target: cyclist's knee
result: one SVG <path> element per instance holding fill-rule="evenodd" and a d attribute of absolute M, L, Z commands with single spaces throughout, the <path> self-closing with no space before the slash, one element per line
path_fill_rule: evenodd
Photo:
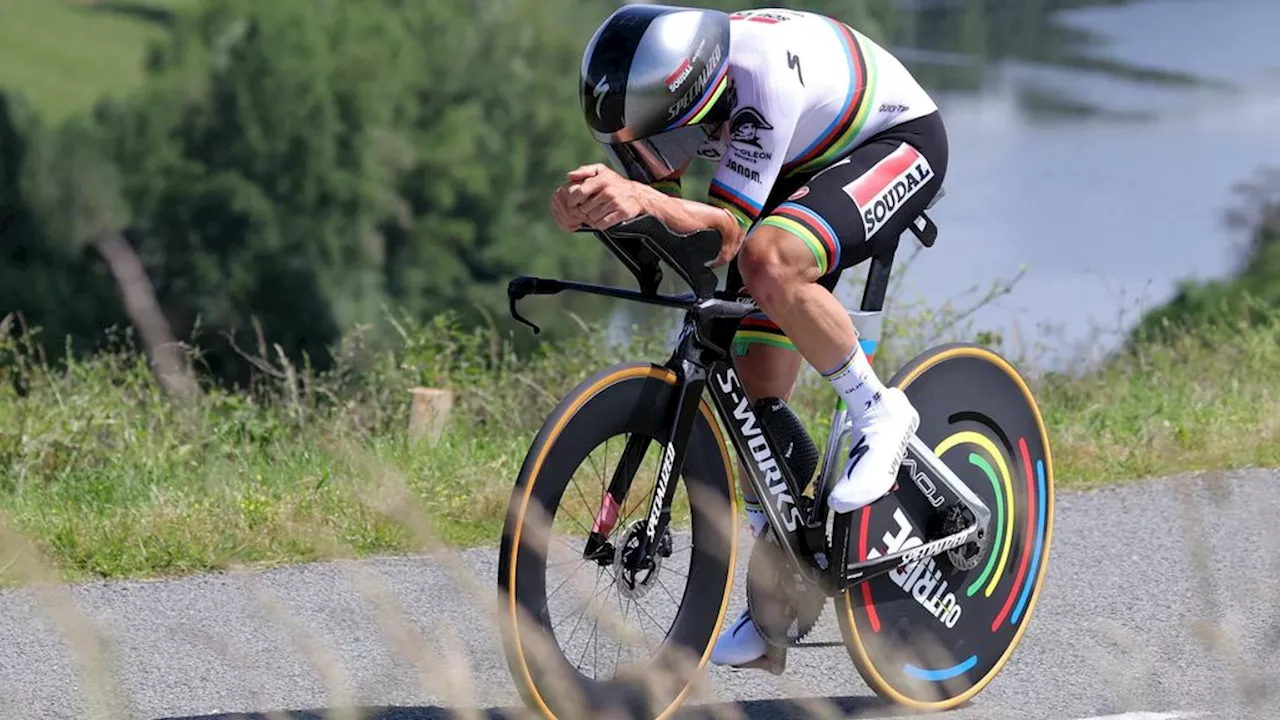
<path fill-rule="evenodd" d="M 774 298 L 798 284 L 812 283 L 819 278 L 819 270 L 812 253 L 801 239 L 784 230 L 771 226 L 759 226 L 753 229 L 738 256 L 738 263 L 745 287 L 762 306 L 768 307 Z"/>

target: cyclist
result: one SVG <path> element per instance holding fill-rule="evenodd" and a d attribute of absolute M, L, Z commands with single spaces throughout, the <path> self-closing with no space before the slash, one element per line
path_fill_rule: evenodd
<path fill-rule="evenodd" d="M 947 135 L 935 103 L 896 57 L 844 23 L 818 14 L 784 9 L 762 9 L 734 12 L 630 3 L 610 15 L 591 38 L 582 60 L 580 93 L 585 119 L 614 167 L 594 163 L 571 171 L 552 197 L 552 212 L 561 227 L 604 229 L 642 214 L 652 214 L 680 234 L 715 227 L 724 239 L 716 266 L 729 262 L 729 290 L 753 298 L 762 311 L 744 320 L 733 345 L 739 376 L 749 397 L 790 397 L 803 359 L 820 371 L 844 398 L 854 416 L 855 438 L 844 472 L 830 492 L 829 503 L 835 512 L 851 512 L 889 493 L 920 417 L 900 389 L 886 388 L 874 373 L 847 312 L 832 293 L 842 272 L 896 242 L 941 188 L 948 161 Z M 765 655 L 766 643 L 745 611 L 718 640 L 710 660 L 721 665 L 746 666 Z M 681 198 L 681 177 L 695 156 L 717 163 L 705 203 Z M 756 538 L 768 525 L 748 483 L 742 482 L 749 530 Z"/>

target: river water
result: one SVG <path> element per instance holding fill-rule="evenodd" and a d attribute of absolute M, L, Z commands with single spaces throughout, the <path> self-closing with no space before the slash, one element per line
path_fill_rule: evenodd
<path fill-rule="evenodd" d="M 1056 23 L 1097 35 L 1094 56 L 1149 68 L 1192 74 L 1208 83 L 1174 87 L 1010 59 L 984 65 L 978 90 L 937 92 L 948 127 L 952 153 L 945 197 L 932 212 L 941 229 L 936 247 L 922 252 L 906 273 L 901 298 L 936 305 L 949 301 L 970 303 L 978 297 L 967 290 L 1028 268 L 1013 292 L 976 312 L 973 323 L 1029 345 L 1042 342 L 1055 356 L 1053 366 L 1068 358 L 1088 359 L 1114 346 L 1120 332 L 1137 319 L 1137 312 L 1167 300 L 1182 278 L 1208 278 L 1230 274 L 1239 258 L 1244 232 L 1227 228 L 1223 213 L 1237 202 L 1231 189 L 1265 164 L 1280 165 L 1280 3 L 1275 0 L 1163 0 L 1059 13 Z M 1098 106 L 1103 112 L 1092 115 L 1036 112 L 1018 98 L 1029 89 Z M 928 53 L 899 47 L 908 65 L 920 65 Z M 841 297 L 855 298 L 860 288 L 842 287 Z"/>

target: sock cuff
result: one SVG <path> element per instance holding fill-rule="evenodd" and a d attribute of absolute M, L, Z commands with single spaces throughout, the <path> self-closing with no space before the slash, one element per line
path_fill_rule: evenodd
<path fill-rule="evenodd" d="M 830 370 L 826 371 L 819 371 L 824 378 L 830 378 L 845 370 L 853 364 L 860 350 L 860 347 L 855 340 L 855 346 L 842 361 L 837 366 Z"/>

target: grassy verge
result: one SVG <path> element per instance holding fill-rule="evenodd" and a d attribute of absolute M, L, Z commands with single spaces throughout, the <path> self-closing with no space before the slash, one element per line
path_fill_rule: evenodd
<path fill-rule="evenodd" d="M 0 0 L 0 88 L 18 90 L 47 117 L 54 120 L 90 106 L 104 94 L 117 94 L 131 89 L 142 80 L 144 60 L 148 41 L 162 37 L 166 30 L 162 22 L 165 12 L 191 5 L 193 0 L 147 0 L 131 2 L 52 0 Z"/>
<path fill-rule="evenodd" d="M 378 351 L 354 335 L 343 345 L 341 366 L 324 376 L 285 366 L 270 368 L 250 393 L 210 390 L 190 408 L 176 408 L 161 395 L 142 357 L 122 337 L 110 352 L 52 366 L 18 333 L 0 349 L 0 520 L 32 540 L 67 579 L 175 574 L 240 565 L 410 551 L 422 545 L 404 514 L 407 500 L 446 545 L 492 544 L 498 536 L 509 491 L 529 441 L 560 396 L 588 374 L 612 361 L 665 358 L 660 333 L 639 332 L 628 347 L 601 348 L 590 333 L 524 361 L 510 356 L 485 333 L 463 333 L 442 319 L 422 328 L 399 322 L 401 343 Z M 1032 382 L 1050 430 L 1059 487 L 1068 488 L 1182 471 L 1280 463 L 1280 314 L 1248 328 L 1225 322 L 1195 331 L 1173 330 L 1082 375 L 1043 375 Z M 450 387 L 459 393 L 452 423 L 436 447 L 416 446 L 406 437 L 408 388 L 420 384 Z M 793 403 L 818 433 L 831 402 L 824 383 L 807 371 Z M 888 353 L 880 372 L 886 376 L 901 363 Z M 9 561 L 0 556 L 0 582 Z"/>
<path fill-rule="evenodd" d="M 1212 318 L 1195 327 L 1168 326 L 1159 333 L 1136 341 L 1129 350 L 1096 368 L 1078 375 L 1048 375 L 1034 385 L 1051 435 L 1058 481 L 1063 486 L 1089 486 L 1107 482 L 1201 470 L 1280 466 L 1280 333 L 1280 311 L 1259 307 L 1252 325 L 1231 314 Z"/>

